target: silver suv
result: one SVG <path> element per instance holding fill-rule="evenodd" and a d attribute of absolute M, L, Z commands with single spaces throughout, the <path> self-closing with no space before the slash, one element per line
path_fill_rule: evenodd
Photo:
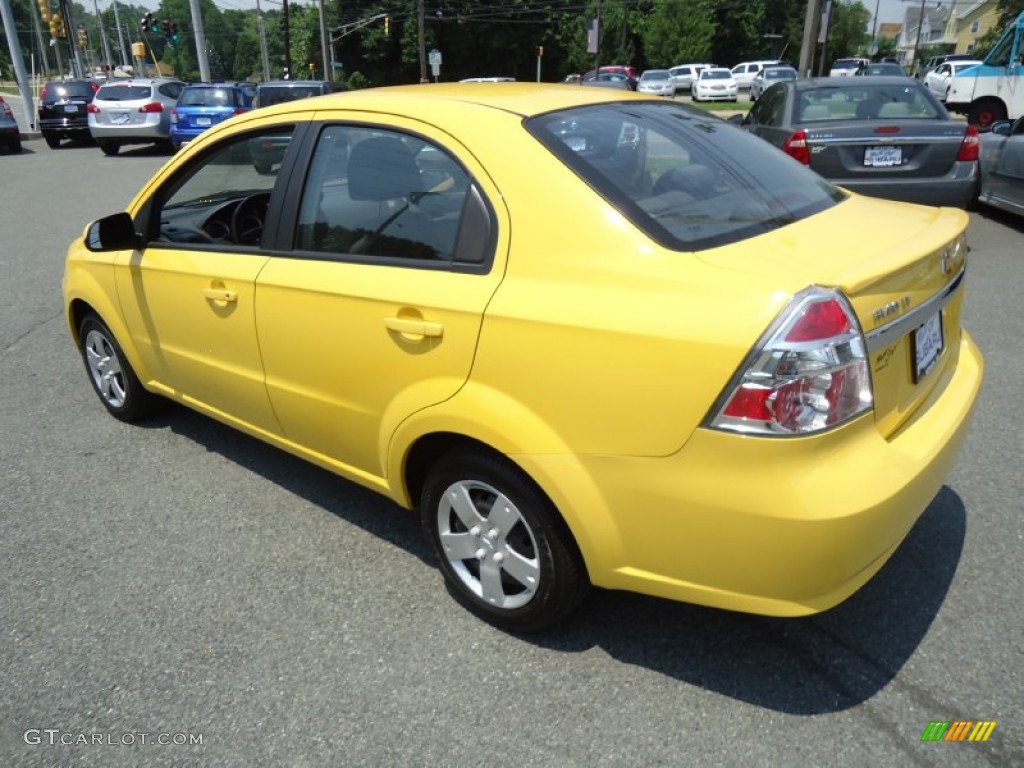
<path fill-rule="evenodd" d="M 106 155 L 116 155 L 122 145 L 154 143 L 170 147 L 171 113 L 186 83 L 168 78 L 136 78 L 112 81 L 100 87 L 88 109 L 89 131 Z"/>

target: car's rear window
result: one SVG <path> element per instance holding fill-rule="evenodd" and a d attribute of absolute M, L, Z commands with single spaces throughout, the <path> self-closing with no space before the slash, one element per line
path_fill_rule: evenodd
<path fill-rule="evenodd" d="M 43 103 L 47 104 L 74 99 L 83 100 L 91 100 L 94 92 L 91 84 L 83 82 L 56 82 L 52 83 L 47 83 L 45 89 L 43 96 Z"/>
<path fill-rule="evenodd" d="M 325 91 L 319 86 L 271 86 L 269 87 L 259 87 L 258 92 L 258 102 L 261 107 L 321 95 Z"/>
<path fill-rule="evenodd" d="M 846 194 L 756 136 L 686 105 L 629 102 L 588 106 L 545 114 L 527 120 L 524 125 L 535 137 L 643 231 L 666 247 L 687 251 L 700 250 L 734 242 L 771 231 L 824 210 L 844 199 Z"/>
<path fill-rule="evenodd" d="M 942 108 L 923 86 L 915 82 L 908 82 L 904 84 L 888 85 L 866 85 L 862 84 L 804 89 L 800 94 L 798 118 L 800 122 L 812 122 L 836 120 L 869 120 L 881 118 L 896 119 L 946 119 Z"/>
<path fill-rule="evenodd" d="M 236 107 L 242 105 L 242 96 L 240 92 L 234 89 L 209 87 L 211 88 L 187 88 L 183 90 L 178 100 L 178 106 Z"/>
<path fill-rule="evenodd" d="M 117 84 L 104 86 L 100 88 L 96 95 L 96 99 L 107 101 L 130 101 L 146 99 L 150 98 L 152 91 L 151 85 L 137 85 Z"/>

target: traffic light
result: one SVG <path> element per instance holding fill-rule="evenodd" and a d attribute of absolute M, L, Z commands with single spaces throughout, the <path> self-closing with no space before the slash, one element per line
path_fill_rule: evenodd
<path fill-rule="evenodd" d="M 50 14 L 49 0 L 38 0 L 38 4 L 42 20 L 45 24 L 49 22 L 51 17 Z"/>
<path fill-rule="evenodd" d="M 88 31 L 83 27 L 79 27 L 78 32 L 78 40 L 79 44 L 83 49 L 87 49 L 89 44 Z"/>
<path fill-rule="evenodd" d="M 178 26 L 176 22 L 172 22 L 170 26 L 171 42 L 179 42 L 180 36 L 178 30 Z"/>
<path fill-rule="evenodd" d="M 147 12 L 140 21 L 140 25 L 144 32 L 148 32 L 150 29 L 152 23 L 153 15 L 151 12 Z"/>
<path fill-rule="evenodd" d="M 63 19 L 59 13 L 55 13 L 50 17 L 49 24 L 52 38 L 61 39 L 66 38 L 66 30 Z"/>
<path fill-rule="evenodd" d="M 384 34 L 388 36 L 390 31 L 389 22 L 389 16 L 385 14 L 384 19 Z"/>

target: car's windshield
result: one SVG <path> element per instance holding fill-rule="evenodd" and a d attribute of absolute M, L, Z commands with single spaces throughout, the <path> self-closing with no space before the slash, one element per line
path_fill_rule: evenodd
<path fill-rule="evenodd" d="M 93 96 L 94 91 L 90 83 L 82 82 L 53 82 L 46 84 L 43 99 L 44 103 L 53 103 L 59 101 L 75 99 L 82 100 L 80 99 L 90 100 Z"/>
<path fill-rule="evenodd" d="M 729 79 L 732 77 L 732 73 L 728 70 L 723 69 L 713 70 L 709 69 L 701 71 L 700 78 L 703 79 Z"/>
<path fill-rule="evenodd" d="M 659 80 L 667 80 L 669 77 L 669 72 L 665 70 L 661 70 L 657 71 L 645 71 L 640 79 L 644 81 Z"/>
<path fill-rule="evenodd" d="M 699 250 L 736 241 L 786 225 L 830 207 L 846 197 L 843 192 L 755 136 L 686 105 L 631 103 L 588 106 L 536 116 L 525 123 L 528 130 L 636 225 L 659 243 L 677 250 Z"/>
<path fill-rule="evenodd" d="M 857 69 L 861 63 L 858 59 L 841 59 L 835 61 L 832 66 L 832 69 Z"/>
<path fill-rule="evenodd" d="M 764 79 L 795 79 L 796 75 L 795 70 L 783 69 L 768 69 L 764 71 Z"/>
<path fill-rule="evenodd" d="M 260 106 L 265 106 L 321 95 L 324 91 L 318 86 L 272 86 L 258 88 L 258 101 Z"/>

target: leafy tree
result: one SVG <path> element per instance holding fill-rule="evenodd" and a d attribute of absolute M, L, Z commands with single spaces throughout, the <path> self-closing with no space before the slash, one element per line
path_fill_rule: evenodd
<path fill-rule="evenodd" d="M 704 62 L 710 59 L 715 29 L 714 14 L 706 4 L 697 0 L 664 0 L 656 4 L 650 15 L 644 20 L 641 37 L 646 58 L 660 67 L 669 67 L 686 62 Z"/>
<path fill-rule="evenodd" d="M 872 13 L 858 0 L 841 0 L 833 3 L 828 40 L 828 50 L 832 59 L 864 54 L 867 50 L 870 35 L 868 31 Z"/>

